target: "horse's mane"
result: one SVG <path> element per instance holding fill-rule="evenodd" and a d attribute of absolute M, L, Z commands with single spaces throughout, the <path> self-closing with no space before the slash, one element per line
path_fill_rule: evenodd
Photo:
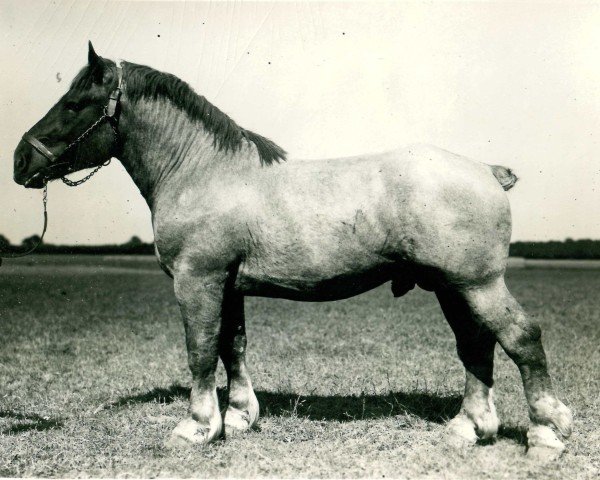
<path fill-rule="evenodd" d="M 158 71 L 150 67 L 126 62 L 125 77 L 127 96 L 133 101 L 145 98 L 157 99 L 162 98 L 168 100 L 178 108 L 188 114 L 192 119 L 199 120 L 208 132 L 213 135 L 215 147 L 221 150 L 236 152 L 243 144 L 244 139 L 256 145 L 261 164 L 269 165 L 286 159 L 286 152 L 272 141 L 255 133 L 238 126 L 232 119 L 212 104 L 204 97 L 198 94 L 185 82 L 174 75 Z M 91 73 L 89 68 L 85 68 L 73 81 L 72 88 L 89 88 L 91 81 Z"/>

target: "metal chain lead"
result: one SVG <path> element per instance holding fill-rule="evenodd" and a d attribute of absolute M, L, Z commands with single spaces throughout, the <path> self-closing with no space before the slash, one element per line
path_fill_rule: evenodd
<path fill-rule="evenodd" d="M 79 142 L 86 138 L 101 122 L 107 118 L 106 111 L 106 107 L 104 110 L 104 114 L 100 117 L 78 137 L 66 147 L 60 155 L 64 155 L 65 152 L 69 151 L 72 147 L 76 146 Z"/>
<path fill-rule="evenodd" d="M 108 159 L 106 162 L 98 166 L 87 175 L 79 180 L 73 181 L 65 177 L 61 177 L 61 181 L 68 186 L 73 187 L 79 186 L 89 180 L 96 173 L 102 168 L 109 165 L 111 163 L 111 159 Z"/>
<path fill-rule="evenodd" d="M 73 147 L 77 145 L 89 135 L 103 120 L 108 119 L 110 125 L 117 140 L 118 140 L 118 133 L 112 123 L 105 107 L 104 110 L 104 115 L 101 117 L 86 130 L 76 139 L 67 146 L 63 153 L 68 151 Z M 102 167 L 107 166 L 111 163 L 111 159 L 108 159 L 107 161 L 97 167 L 82 179 L 74 181 L 67 178 L 65 176 L 61 177 L 61 181 L 66 185 L 70 187 L 76 187 L 86 182 L 99 171 Z"/>

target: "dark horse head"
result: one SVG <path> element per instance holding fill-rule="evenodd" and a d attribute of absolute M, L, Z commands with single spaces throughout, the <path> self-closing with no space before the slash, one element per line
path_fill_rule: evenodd
<path fill-rule="evenodd" d="M 47 181 L 61 177 L 68 173 L 100 165 L 116 154 L 118 146 L 118 138 L 116 127 L 116 115 L 107 115 L 107 108 L 111 107 L 109 98 L 113 96 L 118 83 L 116 64 L 97 55 L 89 42 L 88 64 L 77 76 L 64 96 L 50 109 L 48 113 L 27 132 L 19 143 L 14 154 L 14 180 L 19 184 L 31 188 L 41 188 Z M 113 111 L 119 98 L 112 105 Z"/>

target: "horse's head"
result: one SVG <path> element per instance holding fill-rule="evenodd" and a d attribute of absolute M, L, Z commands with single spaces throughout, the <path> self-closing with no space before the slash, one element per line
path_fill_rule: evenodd
<path fill-rule="evenodd" d="M 19 184 L 31 188 L 41 188 L 46 181 L 60 177 L 68 173 L 102 164 L 115 155 L 118 147 L 118 137 L 116 129 L 116 120 L 118 116 L 118 97 L 121 90 L 116 88 L 119 82 L 115 63 L 102 58 L 96 54 L 91 43 L 89 43 L 88 64 L 78 75 L 65 95 L 50 109 L 48 113 L 27 132 L 19 143 L 14 154 L 14 180 Z"/>

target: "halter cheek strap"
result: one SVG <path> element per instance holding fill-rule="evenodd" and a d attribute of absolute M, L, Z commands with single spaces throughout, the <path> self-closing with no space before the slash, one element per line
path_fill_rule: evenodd
<path fill-rule="evenodd" d="M 115 61 L 116 66 L 118 82 L 116 89 L 110 94 L 108 104 L 106 108 L 106 117 L 114 118 L 116 113 L 117 107 L 121 96 L 123 85 L 123 75 L 122 60 L 118 58 L 116 62 Z"/>

